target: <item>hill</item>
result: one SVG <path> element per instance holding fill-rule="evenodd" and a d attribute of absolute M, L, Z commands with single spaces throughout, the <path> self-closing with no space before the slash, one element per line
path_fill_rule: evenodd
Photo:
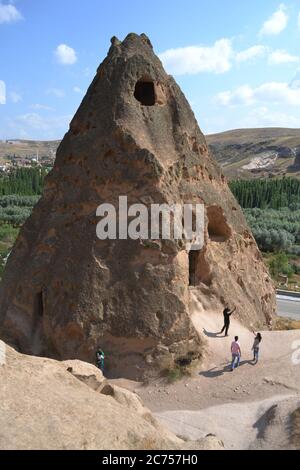
<path fill-rule="evenodd" d="M 222 167 L 225 174 L 231 179 L 238 178 L 259 178 L 273 176 L 280 176 L 287 175 L 296 177 L 300 177 L 300 129 L 270 128 L 263 128 L 261 129 L 242 129 L 229 131 L 217 134 L 207 135 L 207 141 L 216 159 Z"/>
<path fill-rule="evenodd" d="M 223 169 L 224 173 L 231 179 L 238 178 L 262 178 L 272 176 L 279 176 L 288 175 L 300 178 L 300 129 L 274 128 L 261 128 L 259 129 L 238 129 L 215 134 L 207 135 L 206 138 L 214 156 Z M 7 157 L 26 157 L 39 155 L 41 157 L 50 157 L 54 162 L 56 151 L 61 141 L 7 140 L 5 141 L 0 141 L 0 162 L 7 160 Z"/>
<path fill-rule="evenodd" d="M 26 157 L 39 155 L 41 157 L 46 157 L 55 158 L 56 151 L 60 141 L 45 141 L 23 140 L 14 140 L 8 140 L 0 141 L 0 160 L 5 161 L 7 157 L 11 157 L 15 156 L 24 158 Z"/>

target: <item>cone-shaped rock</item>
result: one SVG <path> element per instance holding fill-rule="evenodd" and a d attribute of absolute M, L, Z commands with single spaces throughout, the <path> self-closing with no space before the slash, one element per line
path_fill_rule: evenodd
<path fill-rule="evenodd" d="M 96 348 L 100 346 L 106 353 L 108 375 L 138 378 L 150 371 L 173 367 L 175 362 L 184 364 L 201 357 L 204 340 L 195 327 L 201 311 L 220 312 L 220 327 L 224 304 L 237 305 L 237 316 L 243 323 L 260 325 L 270 323 L 275 305 L 273 286 L 256 244 L 245 221 L 241 210 L 230 191 L 220 170 L 209 154 L 205 139 L 199 128 L 189 104 L 172 77 L 166 74 L 147 37 L 131 34 L 122 42 L 114 38 L 108 56 L 101 65 L 58 150 L 54 168 L 48 176 L 42 198 L 23 227 L 7 263 L 0 295 L 0 336 L 26 353 L 65 359 L 77 358 L 94 362 Z M 103 203 L 109 203 L 118 208 L 119 196 L 128 196 L 128 204 L 142 203 L 148 206 L 152 203 L 205 203 L 205 243 L 202 250 L 190 252 L 184 242 L 173 240 L 99 240 L 96 235 L 96 226 L 100 219 L 96 215 L 96 208 Z"/>

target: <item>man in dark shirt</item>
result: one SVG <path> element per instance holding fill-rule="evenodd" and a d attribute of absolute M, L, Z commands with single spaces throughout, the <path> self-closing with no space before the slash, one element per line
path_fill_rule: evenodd
<path fill-rule="evenodd" d="M 230 316 L 235 312 L 236 308 L 236 307 L 231 311 L 227 305 L 223 312 L 224 320 L 224 325 L 220 333 L 220 334 L 224 332 L 225 330 L 225 336 L 228 336 L 228 332 L 230 324 Z"/>

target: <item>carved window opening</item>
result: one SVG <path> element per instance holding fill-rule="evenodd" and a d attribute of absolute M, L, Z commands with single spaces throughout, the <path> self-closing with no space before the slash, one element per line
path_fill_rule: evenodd
<path fill-rule="evenodd" d="M 134 93 L 134 97 L 144 106 L 154 106 L 156 101 L 155 88 L 153 81 L 139 80 L 136 84 Z"/>
<path fill-rule="evenodd" d="M 224 215 L 221 207 L 215 206 L 211 206 L 207 208 L 208 228 L 208 234 L 211 241 L 216 242 L 224 242 L 231 237 L 231 229 L 228 224 Z"/>

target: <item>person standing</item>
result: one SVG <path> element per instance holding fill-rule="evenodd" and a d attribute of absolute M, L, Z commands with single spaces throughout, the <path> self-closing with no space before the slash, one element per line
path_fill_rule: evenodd
<path fill-rule="evenodd" d="M 98 349 L 96 353 L 96 362 L 97 366 L 102 372 L 103 374 L 104 370 L 104 362 L 105 356 L 104 352 L 100 349 Z"/>
<path fill-rule="evenodd" d="M 252 349 L 254 355 L 253 360 L 255 363 L 256 364 L 258 363 L 259 355 L 260 344 L 262 340 L 262 337 L 260 333 L 258 332 L 257 334 L 254 330 L 253 333 L 255 337 Z"/>
<path fill-rule="evenodd" d="M 223 312 L 224 321 L 224 325 L 220 333 L 221 335 L 225 330 L 225 336 L 228 336 L 228 333 L 230 325 L 230 316 L 236 311 L 236 307 L 232 310 L 227 306 L 226 306 Z"/>
<path fill-rule="evenodd" d="M 241 350 L 241 349 L 238 336 L 236 336 L 234 341 L 232 342 L 231 346 L 232 360 L 231 367 L 231 371 L 233 371 L 235 367 L 236 363 L 238 368 L 239 364 L 240 366 Z"/>

